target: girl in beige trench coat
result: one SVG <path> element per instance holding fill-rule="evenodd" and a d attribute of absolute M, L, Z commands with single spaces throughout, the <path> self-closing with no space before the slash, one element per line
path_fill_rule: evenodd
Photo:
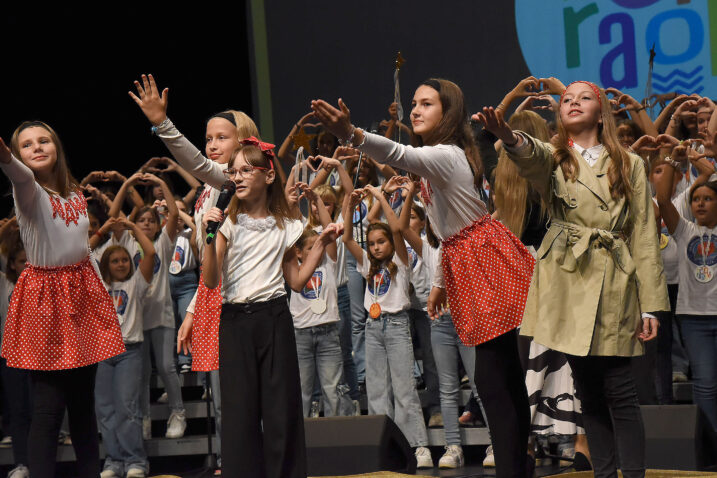
<path fill-rule="evenodd" d="M 602 90 L 590 82 L 574 82 L 565 89 L 557 79 L 540 80 L 548 86 L 551 94 L 560 94 L 560 110 L 557 116 L 558 136 L 554 144 L 544 143 L 521 132 L 514 132 L 491 107 L 473 116 L 503 141 L 509 156 L 550 207 L 551 225 L 540 247 L 523 320 L 521 333 L 548 347 L 565 353 L 572 368 L 578 395 L 582 402 L 584 422 L 596 477 L 617 477 L 617 460 L 625 478 L 644 477 L 644 431 L 630 367 L 630 357 L 643 354 L 642 341 L 655 339 L 659 322 L 651 313 L 669 309 L 665 279 L 657 240 L 655 221 L 643 162 L 638 156 L 628 153 L 619 144 L 609 102 Z"/>

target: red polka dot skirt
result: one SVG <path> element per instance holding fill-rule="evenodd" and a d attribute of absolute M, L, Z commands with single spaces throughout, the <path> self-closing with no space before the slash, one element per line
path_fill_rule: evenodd
<path fill-rule="evenodd" d="M 209 289 L 205 286 L 202 273 L 200 278 L 195 305 L 195 312 L 192 335 L 192 371 L 206 371 L 219 370 L 219 345 L 218 341 L 220 318 L 222 305 L 221 286 L 221 279 L 219 286 L 213 289 Z"/>
<path fill-rule="evenodd" d="M 125 349 L 119 323 L 113 302 L 91 263 L 89 257 L 81 262 L 70 266 L 52 267 L 40 267 L 28 265 L 19 278 L 12 295 L 2 343 L 2 355 L 7 361 L 9 367 L 36 370 L 61 370 L 87 366 L 123 353 Z"/>
<path fill-rule="evenodd" d="M 481 344 L 518 327 L 522 320 L 535 260 L 520 240 L 501 223 L 487 215 L 443 241 L 442 264 L 448 301 L 455 328 L 462 343 L 469 346 Z"/>

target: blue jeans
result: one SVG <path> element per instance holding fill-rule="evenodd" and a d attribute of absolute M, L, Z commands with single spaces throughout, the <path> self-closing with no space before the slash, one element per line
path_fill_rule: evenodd
<path fill-rule="evenodd" d="M 186 314 L 186 310 L 194 295 L 198 286 L 197 273 L 193 270 L 188 270 L 175 275 L 169 273 L 169 281 L 176 329 L 180 327 Z M 178 353 L 178 361 L 180 365 L 185 364 L 191 365 L 191 354 Z"/>
<path fill-rule="evenodd" d="M 179 379 L 174 362 L 175 339 L 176 333 L 174 328 L 164 327 L 157 327 L 144 331 L 142 380 L 141 401 L 142 415 L 150 417 L 150 401 L 149 392 L 151 373 L 150 347 L 152 349 L 157 369 L 168 395 L 169 410 L 178 412 L 184 410 Z"/>
<path fill-rule="evenodd" d="M 444 423 L 446 445 L 461 445 L 458 419 L 460 380 L 458 373 L 458 361 L 459 355 L 465 367 L 474 396 L 478 396 L 474 380 L 476 360 L 474 347 L 462 345 L 455 330 L 451 316 L 446 314 L 431 322 L 431 343 L 437 368 L 440 394 L 440 405 Z"/>
<path fill-rule="evenodd" d="M 352 303 L 347 283 L 337 288 L 339 314 L 340 318 L 339 327 L 339 336 L 342 352 L 344 379 L 349 388 L 349 394 L 352 400 L 358 400 L 360 396 L 358 385 L 357 370 L 353 356 L 352 331 L 352 314 L 351 307 Z"/>
<path fill-rule="evenodd" d="M 713 315 L 698 316 L 694 315 L 679 315 L 683 337 L 692 372 L 694 401 L 705 414 L 714 430 L 717 431 L 717 316 Z"/>
<path fill-rule="evenodd" d="M 414 358 L 409 322 L 408 311 L 404 311 L 394 314 L 384 313 L 377 319 L 371 319 L 366 322 L 366 384 L 369 414 L 384 414 L 391 417 L 406 437 L 411 447 L 427 446 L 427 435 L 422 411 L 413 374 Z"/>
<path fill-rule="evenodd" d="M 440 407 L 439 390 L 439 381 L 435 357 L 431 344 L 431 321 L 426 312 L 420 309 L 409 309 L 409 315 L 415 335 L 413 336 L 419 344 L 417 348 L 421 350 L 423 369 L 423 376 L 426 394 L 426 400 L 425 404 L 429 416 L 438 412 Z"/>
<path fill-rule="evenodd" d="M 365 288 L 365 279 L 356 271 L 356 260 L 351 253 L 346 254 L 346 269 L 348 277 L 348 287 L 350 298 L 352 345 L 354 362 L 356 370 L 357 382 L 365 382 L 366 363 L 365 352 L 365 328 L 367 316 L 363 303 Z"/>
<path fill-rule="evenodd" d="M 347 394 L 348 388 L 343 382 L 343 372 L 342 353 L 339 338 L 339 332 L 337 323 L 330 323 L 307 328 L 295 329 L 295 335 L 300 376 L 303 408 L 304 417 L 309 417 L 315 378 L 318 377 L 324 398 L 324 416 L 350 415 L 352 404 Z"/>
<path fill-rule="evenodd" d="M 139 405 L 140 391 L 140 382 L 138 378 L 142 371 L 142 343 L 126 344 L 126 352 L 98 363 L 95 386 L 95 402 L 96 412 L 103 443 L 106 453 L 104 469 L 109 469 L 122 477 L 129 469 L 141 469 L 147 474 L 149 467 L 142 436 L 142 416 Z"/>

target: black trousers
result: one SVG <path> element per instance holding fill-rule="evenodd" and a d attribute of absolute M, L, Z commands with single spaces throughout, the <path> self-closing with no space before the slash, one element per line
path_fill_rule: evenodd
<path fill-rule="evenodd" d="M 485 410 L 490 431 L 496 465 L 496 477 L 517 478 L 524 478 L 526 474 L 527 447 L 530 428 L 530 413 L 525 380 L 518 353 L 517 330 L 513 330 L 476 347 L 476 386 Z"/>
<path fill-rule="evenodd" d="M 643 422 L 633 378 L 630 357 L 610 357 L 590 356 L 582 357 L 567 355 L 572 370 L 577 394 L 581 401 L 584 427 L 586 431 L 594 472 L 595 478 L 617 478 L 618 458 L 624 478 L 640 478 L 645 476 L 645 439 Z"/>
<path fill-rule="evenodd" d="M 306 454 L 299 372 L 293 323 L 285 296 L 268 302 L 248 304 L 223 304 L 219 332 L 220 377 L 222 404 L 222 474 L 229 477 L 306 478 Z"/>
<path fill-rule="evenodd" d="M 97 478 L 101 470 L 100 466 L 98 432 L 94 401 L 94 385 L 97 366 L 93 365 L 74 369 L 51 371 L 31 371 L 33 402 L 32 420 L 29 433 L 29 465 L 30 473 L 33 478 L 54 478 L 59 432 L 67 408 L 70 433 L 77 460 L 77 473 L 80 478 Z"/>
<path fill-rule="evenodd" d="M 6 409 L 3 414 L 3 419 L 9 419 L 9 433 L 12 438 L 12 445 L 15 465 L 28 465 L 28 438 L 32 414 L 32 401 L 30 375 L 29 370 L 7 367 L 5 358 L 0 358 L 0 364 Z"/>

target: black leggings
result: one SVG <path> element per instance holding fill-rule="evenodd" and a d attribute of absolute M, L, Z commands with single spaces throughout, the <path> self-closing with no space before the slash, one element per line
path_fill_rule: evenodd
<path fill-rule="evenodd" d="M 526 474 L 527 447 L 530 428 L 530 412 L 525 380 L 518 353 L 517 331 L 515 329 L 476 347 L 476 386 L 485 410 L 490 431 L 496 465 L 496 477 L 516 478 L 524 478 Z"/>
<path fill-rule="evenodd" d="M 29 467 L 32 478 L 54 478 L 59 432 L 67 408 L 70 432 L 77 461 L 77 475 L 81 478 L 98 478 L 100 471 L 99 448 L 97 422 L 95 414 L 94 391 L 96 364 L 80 368 L 54 371 L 31 371 L 33 391 L 33 409 L 29 437 Z"/>

